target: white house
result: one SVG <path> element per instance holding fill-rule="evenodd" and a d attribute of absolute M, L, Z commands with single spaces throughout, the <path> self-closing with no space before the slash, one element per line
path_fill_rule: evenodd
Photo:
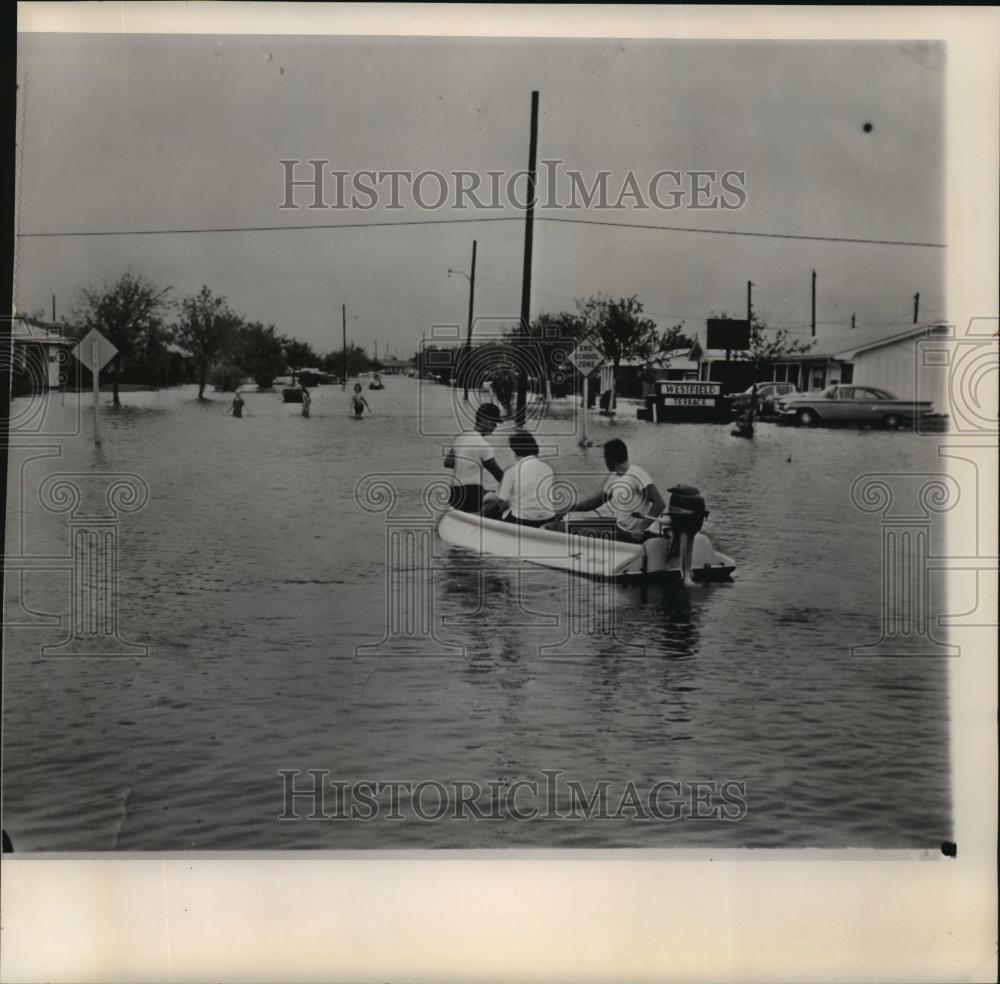
<path fill-rule="evenodd" d="M 946 368 L 941 360 L 925 359 L 926 341 L 933 339 L 940 346 L 940 339 L 950 337 L 951 328 L 940 323 L 889 328 L 824 331 L 815 339 L 807 352 L 779 357 L 758 376 L 758 381 L 772 380 L 793 382 L 804 392 L 817 391 L 835 383 L 866 384 L 883 388 L 904 399 L 932 399 L 942 409 Z M 689 358 L 698 364 L 698 378 L 702 380 L 726 380 L 728 375 L 733 383 L 743 382 L 740 371 L 753 373 L 745 352 L 732 353 L 733 362 L 726 366 L 724 351 L 703 349 L 696 341 Z"/>
<path fill-rule="evenodd" d="M 43 323 L 24 316 L 15 314 L 12 319 L 11 341 L 13 346 L 11 367 L 15 376 L 30 377 L 29 387 L 56 388 L 60 385 L 60 375 L 65 372 L 68 361 L 68 350 L 76 346 L 76 340 L 62 337 L 62 330 L 59 325 Z"/>
<path fill-rule="evenodd" d="M 904 399 L 931 399 L 938 403 L 943 398 L 946 366 L 923 358 L 926 340 L 950 337 L 950 328 L 940 324 L 924 324 L 892 329 L 843 329 L 836 332 L 825 332 L 817 339 L 808 353 L 785 356 L 776 360 L 771 370 L 771 379 L 795 382 L 802 391 L 817 391 L 835 383 L 865 384 L 883 388 Z"/>

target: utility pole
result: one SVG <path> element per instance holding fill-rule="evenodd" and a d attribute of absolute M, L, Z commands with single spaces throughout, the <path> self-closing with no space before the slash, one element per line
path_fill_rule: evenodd
<path fill-rule="evenodd" d="M 53 325 L 55 324 L 57 319 L 56 310 L 56 295 L 52 293 L 52 321 Z"/>
<path fill-rule="evenodd" d="M 920 294 L 918 291 L 914 296 L 914 304 L 913 323 L 917 325 L 918 318 Z"/>
<path fill-rule="evenodd" d="M 473 239 L 472 250 L 468 317 L 465 359 L 466 365 L 471 354 L 474 308 L 474 300 L 476 269 L 477 241 Z M 468 374 L 465 366 L 463 366 L 464 399 L 467 403 L 469 397 Z"/>
<path fill-rule="evenodd" d="M 856 325 L 855 315 L 856 314 L 852 313 L 851 320 L 851 330 L 854 330 Z"/>
<path fill-rule="evenodd" d="M 757 388 L 757 381 L 760 369 L 756 350 L 753 350 L 753 375 L 750 407 L 747 415 L 747 419 L 742 431 L 745 436 L 753 437 L 754 421 L 757 410 L 758 393 Z M 747 280 L 747 315 L 748 331 L 752 333 L 752 282 Z"/>
<path fill-rule="evenodd" d="M 344 374 L 343 389 L 346 389 L 348 376 L 347 361 L 346 330 L 346 304 L 342 304 L 342 331 L 343 353 L 343 370 Z"/>
<path fill-rule="evenodd" d="M 816 281 L 817 275 L 814 269 L 812 273 L 811 310 L 811 333 L 812 337 L 816 337 Z"/>
<path fill-rule="evenodd" d="M 535 187 L 536 181 L 537 134 L 539 94 L 536 89 L 531 95 L 531 105 L 527 205 L 526 212 L 520 325 L 522 346 L 526 346 L 530 319 L 530 302 Z M 527 388 L 527 374 L 523 352 L 519 367 L 516 404 L 515 422 L 517 427 L 524 427 L 526 416 Z"/>

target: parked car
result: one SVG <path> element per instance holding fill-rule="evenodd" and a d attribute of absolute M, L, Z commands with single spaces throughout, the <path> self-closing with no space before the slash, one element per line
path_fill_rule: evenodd
<path fill-rule="evenodd" d="M 810 426 L 825 424 L 863 424 L 886 427 L 892 429 L 906 425 L 933 413 L 931 401 L 902 400 L 886 390 L 877 387 L 835 384 L 820 392 L 790 394 L 780 399 L 777 405 L 779 422 Z"/>
<path fill-rule="evenodd" d="M 790 382 L 762 382 L 757 384 L 757 393 L 759 412 L 763 414 L 774 414 L 778 399 L 798 392 L 797 386 Z M 749 407 L 753 394 L 753 385 L 741 393 L 727 395 L 733 412 L 739 414 L 744 413 Z"/>

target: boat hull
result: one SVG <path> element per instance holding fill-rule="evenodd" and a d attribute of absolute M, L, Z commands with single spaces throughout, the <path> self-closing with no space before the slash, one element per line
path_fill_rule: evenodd
<path fill-rule="evenodd" d="M 679 581 L 681 577 L 678 556 L 668 556 L 670 541 L 668 537 L 655 537 L 642 544 L 634 544 L 591 535 L 571 534 L 522 526 L 449 509 L 438 518 L 438 534 L 446 543 L 485 555 L 519 559 L 533 564 L 589 577 L 628 580 L 652 577 Z M 735 568 L 733 560 L 715 550 L 709 538 L 702 532 L 694 537 L 692 575 L 696 581 L 729 581 Z"/>

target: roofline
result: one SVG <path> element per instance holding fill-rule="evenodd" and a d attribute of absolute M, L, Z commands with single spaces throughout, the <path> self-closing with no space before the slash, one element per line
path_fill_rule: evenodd
<path fill-rule="evenodd" d="M 950 330 L 948 325 L 940 322 L 915 326 L 887 337 L 855 347 L 850 347 L 838 350 L 836 355 L 840 356 L 853 355 L 912 338 L 926 337 L 948 333 Z"/>
<path fill-rule="evenodd" d="M 51 345 L 71 347 L 75 346 L 78 340 L 54 336 L 26 335 L 11 335 L 10 338 L 14 345 L 19 345 L 35 344 L 38 345 Z"/>

